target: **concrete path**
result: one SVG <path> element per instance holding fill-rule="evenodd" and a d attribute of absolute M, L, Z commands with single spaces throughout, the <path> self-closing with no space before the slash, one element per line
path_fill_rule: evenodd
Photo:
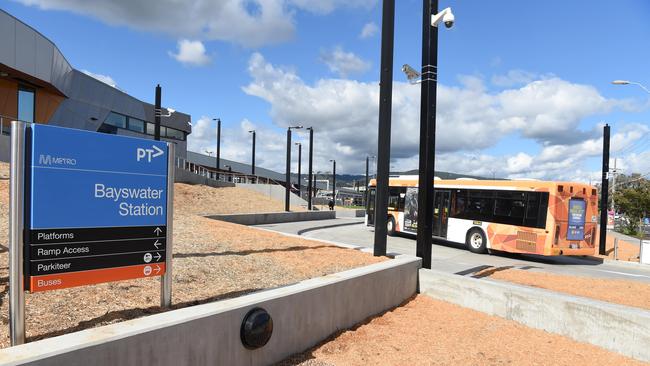
<path fill-rule="evenodd" d="M 650 266 L 612 263 L 602 263 L 587 259 L 572 257 L 549 257 L 503 253 L 496 253 L 489 255 L 472 254 L 461 245 L 444 241 L 434 240 L 432 263 L 433 268 L 451 273 L 471 272 L 481 266 L 512 266 L 532 271 L 542 271 L 565 275 L 574 275 L 601 278 L 633 280 L 650 283 Z M 346 218 L 342 219 L 263 225 L 257 227 L 280 232 L 300 235 L 306 237 L 368 247 L 372 247 L 374 236 L 373 228 L 363 225 L 363 219 Z M 388 252 L 415 255 L 416 242 L 414 236 L 388 237 Z"/>

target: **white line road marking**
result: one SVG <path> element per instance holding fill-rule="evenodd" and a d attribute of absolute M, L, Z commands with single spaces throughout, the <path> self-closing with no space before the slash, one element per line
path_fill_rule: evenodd
<path fill-rule="evenodd" d="M 597 271 L 605 272 L 622 275 L 634 277 L 639 277 L 650 278 L 650 276 L 637 274 L 622 272 L 606 270 L 599 270 Z"/>

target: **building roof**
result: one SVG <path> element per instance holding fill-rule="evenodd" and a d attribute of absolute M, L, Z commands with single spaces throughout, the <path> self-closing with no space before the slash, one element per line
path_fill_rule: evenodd
<path fill-rule="evenodd" d="M 188 151 L 187 154 L 187 160 L 190 162 L 207 167 L 211 167 L 216 168 L 216 157 L 202 154 L 196 152 Z M 233 172 L 245 174 L 251 174 L 251 165 L 222 158 L 220 158 L 220 166 L 221 170 L 228 170 L 223 167 L 227 165 L 232 167 Z M 285 182 L 285 174 L 257 166 L 255 168 L 255 175 L 281 182 Z M 296 178 L 292 176 L 292 181 L 298 182 Z"/>
<path fill-rule="evenodd" d="M 0 8 L 0 70 L 5 71 L 14 79 L 45 88 L 55 93 L 67 97 L 51 118 L 55 124 L 66 127 L 87 129 L 96 131 L 103 122 L 110 111 L 120 113 L 150 122 L 154 121 L 154 106 L 73 68 L 54 43 L 36 30 Z M 191 134 L 190 115 L 176 111 L 170 117 L 161 119 L 162 124 Z M 152 84 L 152 97 L 155 91 Z"/>

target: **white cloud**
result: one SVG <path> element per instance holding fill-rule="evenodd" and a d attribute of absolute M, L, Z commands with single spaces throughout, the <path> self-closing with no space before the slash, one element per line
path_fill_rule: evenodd
<path fill-rule="evenodd" d="M 84 69 L 82 69 L 81 72 L 94 78 L 104 83 L 109 85 L 114 88 L 117 88 L 117 84 L 113 78 L 107 75 L 99 74 L 94 73 Z"/>
<path fill-rule="evenodd" d="M 378 0 L 187 0 L 183 1 L 173 0 L 139 0 L 135 1 L 115 0 L 94 1 L 80 0 L 15 0 L 27 5 L 47 10 L 65 10 L 93 17 L 112 25 L 121 25 L 140 30 L 165 33 L 177 38 L 197 39 L 205 41 L 216 40 L 231 42 L 250 47 L 255 47 L 287 41 L 292 38 L 295 31 L 295 13 L 297 9 L 317 14 L 327 14 L 341 7 L 358 7 L 371 8 Z"/>
<path fill-rule="evenodd" d="M 193 66 L 203 66 L 209 64 L 211 61 L 211 57 L 207 55 L 205 47 L 201 41 L 192 41 L 184 39 L 177 42 L 177 53 L 169 52 L 169 55 L 178 61 L 186 65 Z"/>
<path fill-rule="evenodd" d="M 318 14 L 328 14 L 340 7 L 361 8 L 369 9 L 375 6 L 378 0 L 289 0 L 290 3 L 304 10 Z"/>
<path fill-rule="evenodd" d="M 582 139 L 585 135 L 576 129 L 582 119 L 588 116 L 608 112 L 617 103 L 613 101 L 608 101 L 592 86 L 576 84 L 557 78 L 533 81 L 518 89 L 505 90 L 497 95 L 498 101 L 502 113 L 500 124 L 503 129 L 517 129 L 525 136 L 542 142 L 573 141 Z"/>
<path fill-rule="evenodd" d="M 321 61 L 327 65 L 331 72 L 338 74 L 340 77 L 344 78 L 351 74 L 362 73 L 368 70 L 372 64 L 362 59 L 353 53 L 344 51 L 341 47 L 336 47 L 331 50 L 326 50 L 321 52 Z"/>
<path fill-rule="evenodd" d="M 519 85 L 523 85 L 531 82 L 540 78 L 537 74 L 523 70 L 510 70 L 505 74 L 493 75 L 491 79 L 492 84 L 502 87 L 510 87 Z"/>
<path fill-rule="evenodd" d="M 221 158 L 249 164 L 252 152 L 251 143 L 251 135 L 248 131 L 255 129 L 257 134 L 256 145 L 256 166 L 262 167 L 280 172 L 285 171 L 286 143 L 286 135 L 278 130 L 254 123 L 248 119 L 244 119 L 237 124 L 230 126 L 222 124 Z M 216 149 L 216 124 L 210 117 L 201 117 L 193 126 L 193 131 L 188 137 L 188 150 L 205 154 L 207 150 L 213 152 L 212 157 Z M 293 141 L 305 143 L 303 149 L 304 165 L 306 161 L 308 144 L 301 135 L 294 133 Z M 292 156 L 295 168 L 297 162 L 297 147 L 293 147 Z M 305 167 L 303 171 L 307 171 L 306 164 Z"/>
<path fill-rule="evenodd" d="M 372 37 L 377 33 L 379 29 L 377 25 L 373 22 L 366 23 L 363 27 L 359 36 L 359 38 L 364 39 Z"/>
<path fill-rule="evenodd" d="M 586 130 L 579 129 L 579 124 L 584 118 L 604 113 L 619 105 L 618 101 L 606 99 L 593 87 L 554 78 L 533 81 L 520 88 L 493 92 L 488 91 L 481 79 L 473 77 L 462 77 L 462 86 L 439 85 L 437 110 L 437 169 L 471 174 L 558 179 L 588 179 L 593 172 L 584 168 L 585 161 L 600 156 L 602 145 L 602 125 Z M 327 169 L 327 159 L 335 158 L 341 172 L 363 172 L 366 155 L 376 155 L 379 87 L 377 82 L 367 83 L 342 79 L 321 79 L 311 84 L 305 83 L 295 72 L 268 63 L 260 53 L 251 55 L 248 70 L 252 80 L 243 90 L 250 95 L 258 97 L 270 103 L 270 114 L 277 126 L 285 127 L 298 121 L 306 126 L 314 126 L 317 170 Z M 419 114 L 420 88 L 403 82 L 395 82 L 393 94 L 391 156 L 396 170 L 416 169 L 419 139 Z M 480 150 L 497 145 L 508 136 L 520 136 L 521 151 L 501 156 L 480 155 Z M 646 127 L 633 126 L 612 135 L 613 150 L 643 135 L 633 131 Z M 283 159 L 281 154 L 275 158 L 281 163 Z"/>

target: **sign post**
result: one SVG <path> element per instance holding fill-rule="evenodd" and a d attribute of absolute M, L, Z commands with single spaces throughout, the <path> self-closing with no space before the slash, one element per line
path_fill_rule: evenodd
<path fill-rule="evenodd" d="M 37 292 L 137 278 L 161 276 L 161 306 L 171 306 L 171 284 L 173 200 L 174 145 L 163 142 L 41 125 L 14 122 L 12 126 L 11 227 L 11 264 L 12 344 L 24 343 L 24 291 Z"/>
<path fill-rule="evenodd" d="M 172 258 L 173 254 L 172 250 L 173 226 L 174 174 L 175 144 L 168 144 L 168 149 L 167 170 L 168 174 L 167 185 L 167 197 L 166 236 L 165 259 L 165 271 L 161 277 L 161 307 L 171 307 L 172 297 Z"/>
<path fill-rule="evenodd" d="M 10 338 L 12 346 L 25 343 L 25 302 L 23 269 L 24 261 L 23 255 L 24 243 L 23 237 L 24 217 L 25 139 L 25 126 L 23 122 L 11 121 L 11 155 L 10 178 L 10 205 L 9 228 L 10 239 L 9 246 L 9 298 Z"/>

